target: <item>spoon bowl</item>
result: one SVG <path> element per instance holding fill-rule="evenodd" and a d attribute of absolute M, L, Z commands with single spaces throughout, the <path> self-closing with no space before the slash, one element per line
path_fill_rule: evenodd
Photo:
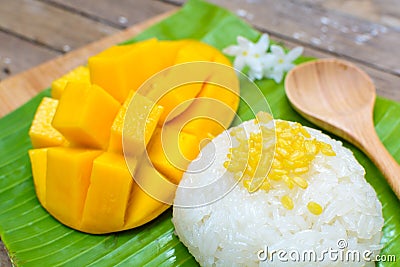
<path fill-rule="evenodd" d="M 374 84 L 369 76 L 363 71 L 356 66 L 348 62 L 335 59 L 322 59 L 299 65 L 290 71 L 286 77 L 285 82 L 285 86 L 286 94 L 294 109 L 304 117 L 322 128 L 335 134 L 354 144 L 359 148 L 370 158 L 383 174 L 396 195 L 400 200 L 400 166 L 388 152 L 379 139 L 374 128 L 373 121 L 373 110 L 376 96 Z"/>

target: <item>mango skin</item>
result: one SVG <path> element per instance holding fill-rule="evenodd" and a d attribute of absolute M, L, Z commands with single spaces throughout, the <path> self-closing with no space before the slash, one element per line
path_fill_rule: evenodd
<path fill-rule="evenodd" d="M 61 89 L 53 90 L 59 102 L 54 112 L 46 116 L 47 124 L 60 133 L 66 141 L 53 146 L 30 150 L 30 155 L 35 187 L 39 201 L 57 220 L 70 227 L 88 233 L 99 234 L 125 230 L 140 226 L 150 221 L 169 208 L 173 200 L 175 189 L 188 163 L 197 156 L 202 139 L 210 138 L 228 127 L 233 117 L 225 111 L 212 105 L 197 101 L 199 97 L 213 98 L 224 103 L 232 109 L 236 110 L 239 100 L 238 94 L 230 94 L 205 82 L 178 87 L 175 91 L 157 102 L 152 97 L 153 91 L 149 91 L 139 97 L 139 105 L 152 105 L 154 109 L 146 122 L 140 122 L 141 127 L 145 124 L 145 134 L 136 131 L 134 143 L 142 143 L 142 150 L 123 156 L 121 140 L 126 112 L 131 98 L 142 82 L 158 71 L 166 67 L 197 60 L 215 62 L 230 66 L 230 61 L 214 48 L 199 42 L 190 40 L 170 41 L 158 41 L 154 39 L 131 45 L 113 47 L 94 57 L 89 59 L 89 67 L 81 69 L 83 77 L 65 77 L 61 79 L 65 86 Z M 202 120 L 185 124 L 186 118 L 204 112 L 204 108 L 208 114 L 217 114 L 221 111 L 223 119 L 217 124 L 210 120 Z M 178 140 L 165 150 L 161 149 L 160 127 L 164 127 L 165 139 Z M 208 69 L 203 74 L 204 81 L 211 77 Z M 135 58 L 136 65 L 124 60 L 128 57 Z M 167 158 L 171 158 L 178 168 L 168 163 Z M 182 151 L 186 159 L 179 156 L 177 150 Z M 132 71 L 137 75 L 138 79 L 132 79 Z M 233 80 L 234 92 L 239 92 Z M 88 83 L 87 70 L 91 77 Z M 187 101 L 186 105 L 180 105 L 183 101 Z M 121 64 L 122 68 L 112 64 Z M 174 114 L 167 113 L 174 109 Z M 102 123 L 97 123 L 99 117 Z M 228 75 L 228 79 L 234 78 Z"/>

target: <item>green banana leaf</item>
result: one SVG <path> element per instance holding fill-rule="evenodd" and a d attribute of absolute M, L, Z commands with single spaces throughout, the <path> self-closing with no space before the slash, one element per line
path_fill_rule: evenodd
<path fill-rule="evenodd" d="M 0 234 L 13 262 L 17 266 L 140 266 L 192 266 L 197 264 L 194 259 L 174 234 L 170 209 L 153 221 L 141 227 L 132 230 L 106 235 L 90 235 L 73 230 L 61 224 L 50 216 L 40 205 L 35 194 L 27 151 L 31 148 L 28 132 L 35 111 L 42 97 L 50 95 L 48 88 L 20 108 L 0 120 Z M 220 49 L 236 42 L 236 36 L 241 35 L 253 40 L 257 39 L 259 32 L 227 11 L 211 4 L 196 0 L 191 0 L 180 11 L 142 33 L 128 42 L 133 42 L 152 37 L 163 39 L 175 39 L 188 38 L 199 39 Z M 382 255 L 394 255 L 400 261 L 400 204 L 381 174 L 368 158 L 352 145 L 344 142 L 345 146 L 349 147 L 366 170 L 366 178 L 374 187 L 382 204 L 385 221 L 382 242 Z M 400 128 L 399 123 L 400 103 L 378 97 L 375 104 L 374 119 L 378 135 L 395 158 L 400 162 Z M 316 127 L 298 115 L 291 107 L 285 95 L 283 85 L 270 80 L 261 80 L 258 85 L 267 99 L 276 118 L 298 121 L 304 125 Z M 239 116 L 243 119 L 251 118 L 246 108 L 240 107 Z M 395 266 L 395 263 L 382 263 L 377 266 Z M 301 58 L 297 63 L 311 59 Z"/>

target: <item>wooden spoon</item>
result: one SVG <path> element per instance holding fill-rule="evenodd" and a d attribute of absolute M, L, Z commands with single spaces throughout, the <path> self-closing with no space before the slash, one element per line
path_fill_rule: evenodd
<path fill-rule="evenodd" d="M 374 85 L 371 79 L 367 74 L 351 63 L 335 59 L 323 59 L 302 64 L 296 67 L 289 72 L 285 80 L 286 94 L 293 107 L 304 117 L 322 128 L 335 134 L 345 139 L 359 148 L 371 159 L 383 174 L 396 195 L 400 200 L 400 166 L 388 152 L 379 139 L 376 133 L 373 123 L 373 109 L 376 95 Z"/>

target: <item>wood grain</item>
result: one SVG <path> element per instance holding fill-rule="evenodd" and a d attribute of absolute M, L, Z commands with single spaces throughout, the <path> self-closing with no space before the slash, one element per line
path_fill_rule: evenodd
<path fill-rule="evenodd" d="M 377 90 L 377 94 L 390 99 L 395 100 L 400 102 L 400 77 L 374 68 L 369 66 L 358 63 L 356 63 L 359 67 L 369 74 L 373 81 Z M 304 55 L 319 58 L 330 58 L 334 57 L 345 60 L 348 59 L 344 56 L 337 55 L 328 51 L 320 50 L 316 50 L 309 46 L 304 46 Z M 289 48 L 293 48 L 303 44 L 295 40 L 288 40 L 277 36 L 271 35 L 272 39 L 283 44 Z"/>
<path fill-rule="evenodd" d="M 337 55 L 345 56 L 348 59 L 356 61 L 400 76 L 400 50 L 397 48 L 400 40 L 400 31 L 396 29 L 368 21 L 356 16 L 351 16 L 338 12 L 323 8 L 321 6 L 309 4 L 305 5 L 303 0 L 295 1 L 296 0 L 280 1 L 268 0 L 246 1 L 249 3 L 244 7 L 242 0 L 210 0 L 210 2 L 220 5 L 241 16 L 246 20 L 261 30 L 282 37 L 288 37 L 299 40 L 300 42 L 316 49 L 322 49 L 333 52 Z M 184 0 L 175 0 L 174 2 L 184 3 Z"/>
<path fill-rule="evenodd" d="M 2 32 L 0 32 L 0 42 L 1 46 L 0 53 L 0 81 L 6 78 L 16 74 L 24 70 L 26 70 L 43 62 L 51 59 L 61 54 L 61 53 L 51 50 L 47 49 L 43 47 Z"/>
<path fill-rule="evenodd" d="M 373 112 L 376 96 L 374 86 L 371 79 L 362 71 L 354 65 L 349 62 L 336 59 L 320 59 L 315 61 L 303 64 L 291 70 L 288 74 L 285 81 L 286 94 L 296 111 L 297 111 L 310 121 L 324 129 L 333 133 L 345 139 L 359 148 L 370 158 L 382 173 L 396 195 L 400 200 L 400 166 L 382 144 L 375 130 L 373 122 Z"/>
<path fill-rule="evenodd" d="M 361 1 L 357 0 L 302 0 L 303 2 L 329 10 L 333 10 L 341 12 L 349 15 L 358 17 L 367 20 L 395 28 L 400 29 L 400 6 L 398 0 L 365 0 Z"/>
<path fill-rule="evenodd" d="M 49 87 L 52 81 L 57 78 L 76 67 L 80 65 L 86 64 L 87 58 L 115 44 L 131 38 L 151 25 L 172 14 L 175 10 L 171 11 L 150 19 L 111 36 L 105 38 L 52 60 L 42 64 L 32 69 L 4 80 L 0 82 L 0 118 L 18 107 L 30 99 L 39 92 L 45 88 Z"/>
<path fill-rule="evenodd" d="M 77 48 L 118 31 L 114 28 L 109 26 L 84 17 L 46 4 L 38 1 L 30 0 L 0 0 L 0 21 L 1 29 L 30 40 L 40 44 L 50 49 L 62 52 L 66 52 Z"/>
<path fill-rule="evenodd" d="M 71 0 L 67 1 L 61 0 L 46 0 L 46 2 L 56 4 L 82 13 L 86 16 L 100 20 L 106 23 L 108 22 L 120 27 L 124 28 L 145 20 L 154 16 L 174 9 L 174 5 L 152 0 L 121 0 L 117 1 L 111 0 L 87 0 L 83 1 L 79 0 Z"/>

